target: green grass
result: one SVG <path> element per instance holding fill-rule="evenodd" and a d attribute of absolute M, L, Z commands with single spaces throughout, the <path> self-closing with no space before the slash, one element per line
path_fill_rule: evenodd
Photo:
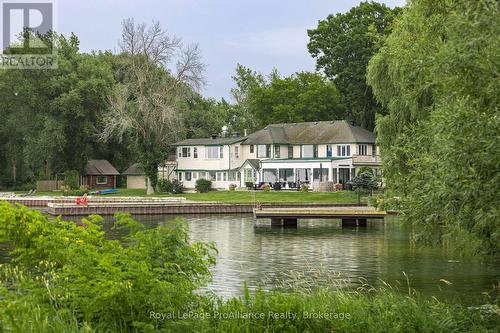
<path fill-rule="evenodd" d="M 352 191 L 323 192 L 289 192 L 281 191 L 277 192 L 251 191 L 213 191 L 206 193 L 165 194 L 161 193 L 150 196 L 146 196 L 146 190 L 128 189 L 119 189 L 118 193 L 106 196 L 129 196 L 152 197 L 183 197 L 189 200 L 198 201 L 211 201 L 227 203 L 251 203 L 255 200 L 262 203 L 273 203 L 277 202 L 298 203 L 357 203 L 357 198 L 356 193 Z M 62 195 L 61 192 L 41 192 L 36 194 L 39 196 L 51 196 Z"/>

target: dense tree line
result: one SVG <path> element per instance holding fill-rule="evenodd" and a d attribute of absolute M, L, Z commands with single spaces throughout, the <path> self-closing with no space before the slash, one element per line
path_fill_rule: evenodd
<path fill-rule="evenodd" d="M 95 135 L 100 126 L 101 115 L 107 108 L 107 96 L 117 80 L 115 73 L 119 72 L 120 63 L 119 58 L 107 53 L 98 53 L 86 54 L 79 52 L 79 42 L 76 36 L 71 37 L 57 36 L 59 68 L 54 70 L 3 70 L 0 74 L 0 187 L 13 187 L 32 182 L 36 179 L 45 179 L 68 170 L 81 170 L 87 158 L 105 158 L 113 161 L 119 167 L 124 167 L 130 158 L 131 151 L 127 147 L 127 142 L 111 141 L 105 144 L 101 143 Z"/>
<path fill-rule="evenodd" d="M 384 173 L 389 190 L 401 198 L 406 219 L 415 225 L 417 238 L 427 242 L 443 242 L 459 249 L 497 253 L 500 249 L 500 135 L 499 98 L 500 84 L 498 70 L 500 66 L 500 24 L 499 6 L 496 0 L 462 0 L 450 1 L 417 0 L 410 2 L 396 22 L 384 45 L 371 60 L 368 69 L 368 80 L 378 101 L 388 110 L 388 114 L 379 116 L 377 120 L 377 131 L 384 161 Z"/>

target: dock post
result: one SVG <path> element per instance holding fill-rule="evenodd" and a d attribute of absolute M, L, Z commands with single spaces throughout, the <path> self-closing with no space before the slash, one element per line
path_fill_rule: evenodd
<path fill-rule="evenodd" d="M 342 221 L 342 226 L 354 226 L 359 227 L 357 226 L 366 227 L 367 225 L 367 219 L 365 218 L 343 218 Z"/>
<path fill-rule="evenodd" d="M 271 218 L 271 226 L 283 226 L 283 219 L 279 218 Z"/>
<path fill-rule="evenodd" d="M 297 218 L 271 218 L 271 226 L 274 227 L 297 227 Z"/>
<path fill-rule="evenodd" d="M 283 221 L 283 226 L 292 227 L 297 227 L 297 218 L 284 218 Z"/>

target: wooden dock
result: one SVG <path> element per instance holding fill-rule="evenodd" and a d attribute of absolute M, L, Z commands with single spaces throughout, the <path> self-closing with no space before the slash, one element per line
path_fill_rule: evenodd
<path fill-rule="evenodd" d="M 374 207 L 364 206 L 346 206 L 344 207 L 333 206 L 329 207 L 314 207 L 292 208 L 275 208 L 260 207 L 253 210 L 254 217 L 258 219 L 271 219 L 271 225 L 297 225 L 298 219 L 315 219 L 319 218 L 324 219 L 342 219 L 342 225 L 364 226 L 367 222 L 367 219 L 382 219 L 388 214 L 384 211 L 377 211 Z"/>

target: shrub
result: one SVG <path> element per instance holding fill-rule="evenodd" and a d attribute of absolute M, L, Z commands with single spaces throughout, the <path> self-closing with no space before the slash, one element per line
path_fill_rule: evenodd
<path fill-rule="evenodd" d="M 262 188 L 264 192 L 270 192 L 270 185 L 266 183 L 266 184 L 263 185 Z"/>
<path fill-rule="evenodd" d="M 148 230 L 142 224 L 132 220 L 128 214 L 116 214 L 115 228 L 127 228 L 129 232 L 125 245 L 115 240 L 106 239 L 100 225 L 102 217 L 93 216 L 77 224 L 59 219 L 52 220 L 38 212 L 31 211 L 24 207 L 15 208 L 7 203 L 0 203 L 0 242 L 9 241 L 15 248 L 15 263 L 0 266 L 0 331 L 9 322 L 16 332 L 53 331 L 57 330 L 28 330 L 29 326 L 19 328 L 19 321 L 11 318 L 13 311 L 20 313 L 31 304 L 41 312 L 54 314 L 51 320 L 60 320 L 59 315 L 74 315 L 73 323 L 91 324 L 96 332 L 118 332 L 157 331 L 155 325 L 165 325 L 151 320 L 149 311 L 166 312 L 188 311 L 199 297 L 195 291 L 210 279 L 209 269 L 214 263 L 215 245 L 189 241 L 186 224 L 181 220 Z M 137 327 L 151 327 L 148 331 Z"/>
<path fill-rule="evenodd" d="M 74 170 L 69 170 L 64 173 L 64 185 L 67 187 L 71 190 L 75 190 L 79 189 L 80 183 L 80 175 L 78 171 Z"/>
<path fill-rule="evenodd" d="M 198 193 L 206 193 L 210 191 L 212 186 L 212 182 L 210 180 L 204 179 L 199 179 L 196 181 L 195 188 Z"/>
<path fill-rule="evenodd" d="M 238 186 L 235 184 L 230 184 L 229 187 L 229 191 L 235 191 L 235 190 Z"/>
<path fill-rule="evenodd" d="M 68 186 L 66 185 L 62 185 L 61 188 L 64 197 L 65 196 L 82 196 L 89 193 L 89 191 L 88 187 L 83 185 L 78 188 L 74 189 L 72 189 Z"/>
<path fill-rule="evenodd" d="M 309 185 L 307 184 L 302 184 L 300 189 L 302 193 L 303 192 L 308 192 L 309 190 Z"/>
<path fill-rule="evenodd" d="M 252 182 L 245 182 L 245 185 L 248 189 L 252 189 L 254 187 L 254 183 Z"/>
<path fill-rule="evenodd" d="M 175 179 L 171 181 L 167 179 L 161 179 L 163 180 L 159 180 L 157 185 L 159 192 L 166 193 L 170 193 L 179 194 L 183 193 L 185 189 L 184 188 L 183 183 Z"/>

